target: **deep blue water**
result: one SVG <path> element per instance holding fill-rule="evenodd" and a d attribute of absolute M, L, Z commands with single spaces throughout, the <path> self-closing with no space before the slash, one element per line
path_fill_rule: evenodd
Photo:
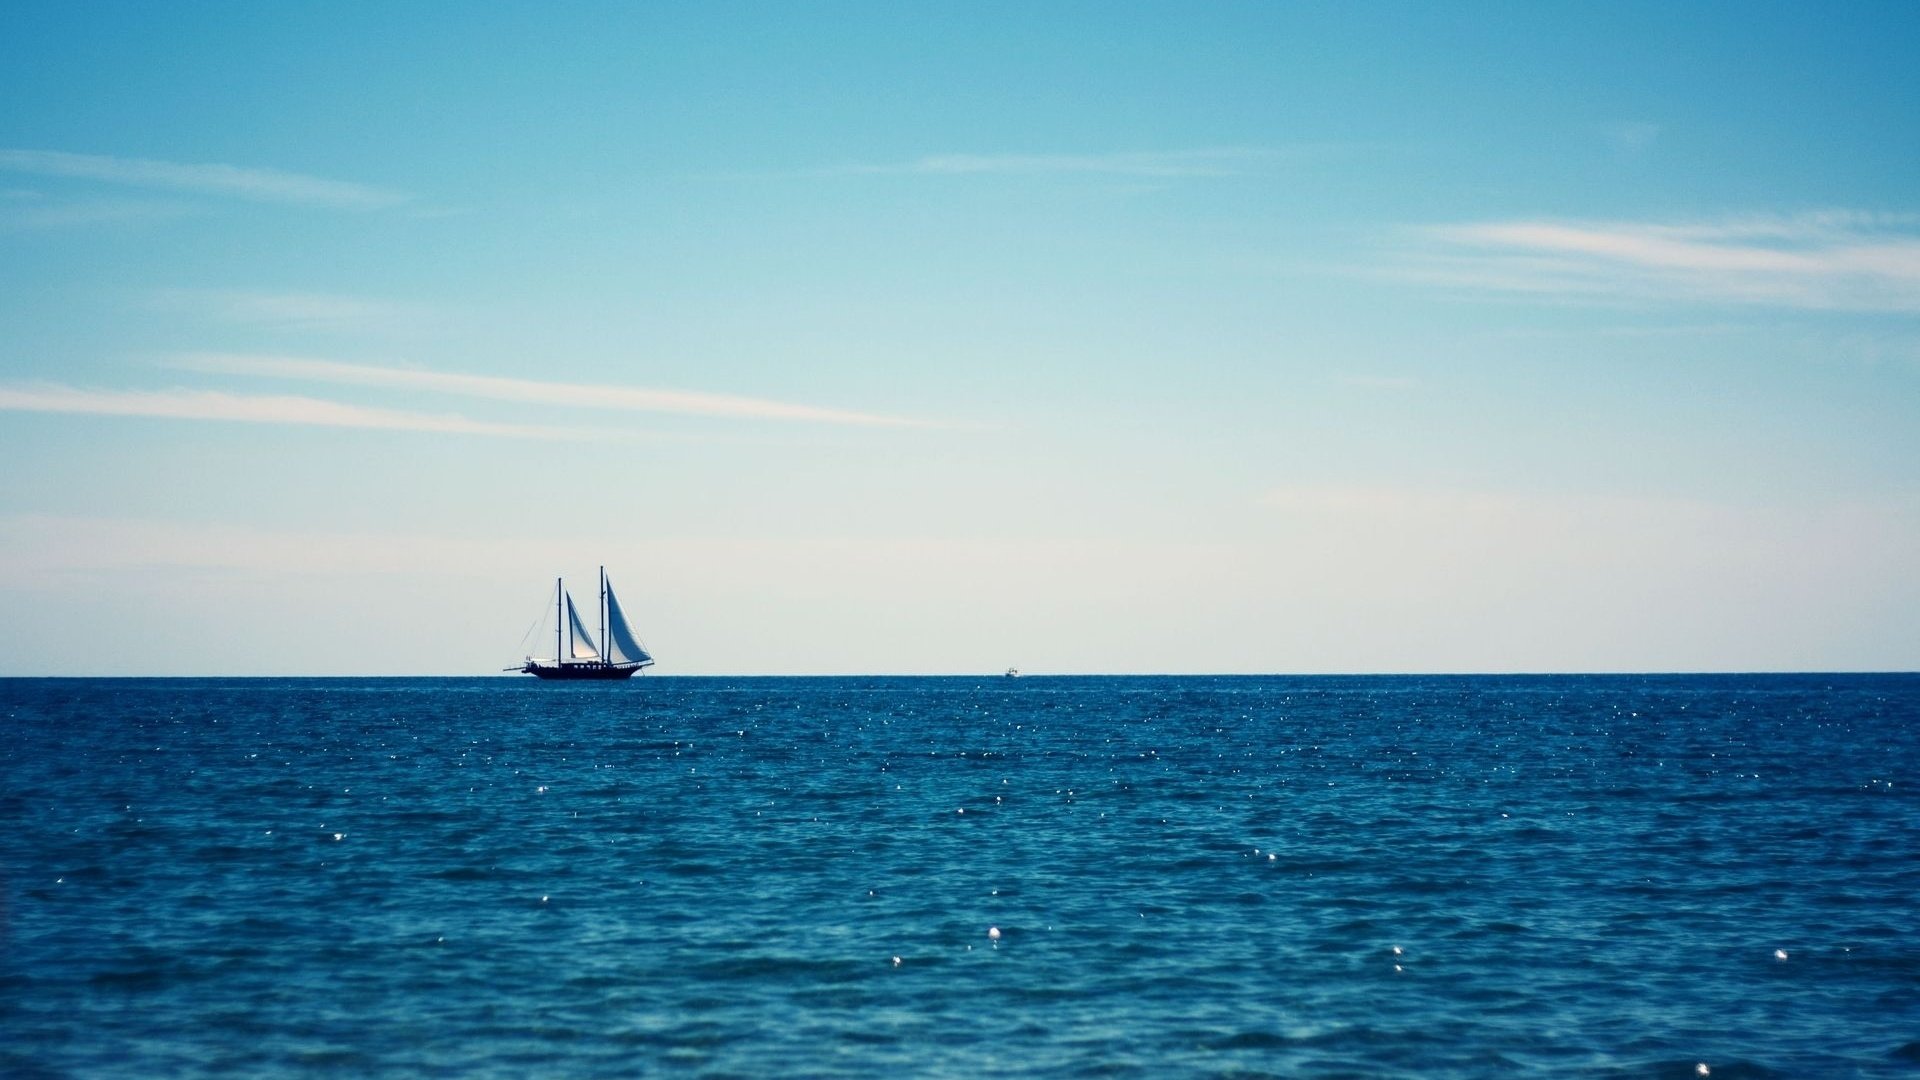
<path fill-rule="evenodd" d="M 0 682 L 0 1072 L 22 1077 L 591 1076 L 1697 1076 L 1885 1077 L 1920 1075 L 1920 676 L 1423 678 L 640 679 L 613 686 L 519 680 L 16 680 Z"/>

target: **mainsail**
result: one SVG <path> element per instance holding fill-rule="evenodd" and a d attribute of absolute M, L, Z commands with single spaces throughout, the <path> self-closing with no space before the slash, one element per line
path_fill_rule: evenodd
<path fill-rule="evenodd" d="M 632 663 L 648 667 L 654 660 L 636 640 L 620 608 L 610 584 L 603 576 L 603 585 L 607 611 L 610 659 L 617 663 Z"/>

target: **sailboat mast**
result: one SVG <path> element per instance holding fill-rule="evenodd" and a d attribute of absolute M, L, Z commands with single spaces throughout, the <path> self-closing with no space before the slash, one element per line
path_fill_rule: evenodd
<path fill-rule="evenodd" d="M 611 662 L 610 654 L 608 650 L 608 616 L 606 574 L 602 565 L 599 569 L 600 577 L 600 630 L 601 658 L 603 662 Z"/>
<path fill-rule="evenodd" d="M 555 662 L 557 666 L 563 663 L 564 652 L 562 648 L 562 635 L 565 624 L 563 579 L 556 577 L 556 645 Z"/>

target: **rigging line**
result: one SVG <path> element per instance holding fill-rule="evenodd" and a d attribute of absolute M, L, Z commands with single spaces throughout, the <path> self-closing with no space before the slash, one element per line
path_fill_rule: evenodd
<path fill-rule="evenodd" d="M 531 655 L 530 640 L 544 623 L 545 613 L 544 590 L 541 613 L 537 616 L 524 634 L 520 642 L 520 647 L 525 655 Z"/>

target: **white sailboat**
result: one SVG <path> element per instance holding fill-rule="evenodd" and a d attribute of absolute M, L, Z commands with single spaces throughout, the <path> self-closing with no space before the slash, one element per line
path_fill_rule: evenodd
<path fill-rule="evenodd" d="M 553 606 L 555 619 L 553 657 L 526 656 L 523 665 L 516 670 L 544 679 L 579 679 L 606 680 L 625 679 L 655 662 L 635 637 L 611 588 L 603 566 L 599 572 L 599 635 L 589 633 L 562 579 L 556 579 Z"/>

